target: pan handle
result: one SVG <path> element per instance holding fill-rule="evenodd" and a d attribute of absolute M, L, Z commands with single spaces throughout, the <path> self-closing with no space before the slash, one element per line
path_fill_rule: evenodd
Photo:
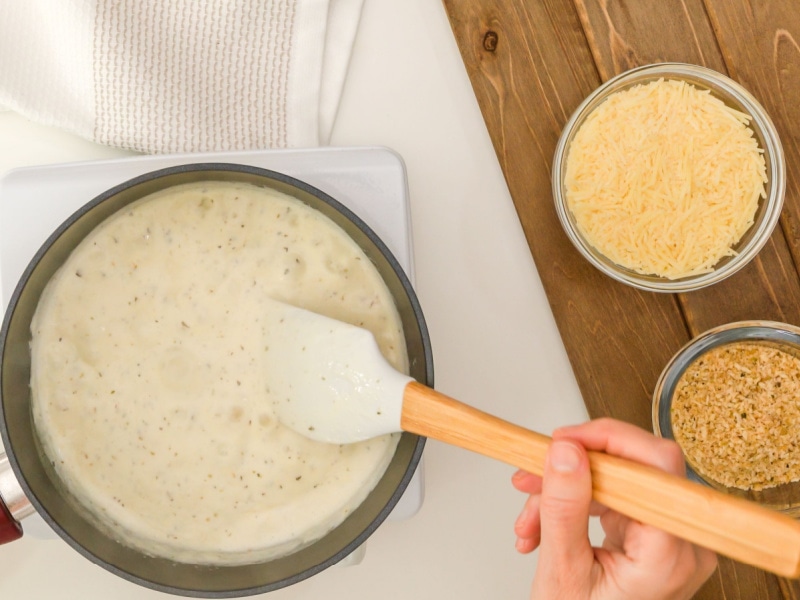
<path fill-rule="evenodd" d="M 10 512 L 4 503 L 0 503 L 0 544 L 4 544 L 18 539 L 22 537 L 23 532 L 21 524 L 13 518 Z"/>
<path fill-rule="evenodd" d="M 15 477 L 5 452 L 0 452 L 0 545 L 21 538 L 23 533 L 22 527 L 19 521 L 34 512 L 33 506 L 24 494 L 21 487 Z"/>

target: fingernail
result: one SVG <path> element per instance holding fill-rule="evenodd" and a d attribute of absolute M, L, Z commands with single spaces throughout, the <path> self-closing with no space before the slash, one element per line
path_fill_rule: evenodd
<path fill-rule="evenodd" d="M 563 473 L 572 473 L 578 470 L 581 458 L 578 448 L 573 443 L 565 441 L 552 441 L 548 454 L 550 465 L 555 471 Z"/>
<path fill-rule="evenodd" d="M 523 470 L 517 470 L 512 476 L 512 482 L 518 482 L 525 479 L 525 478 L 529 476 L 529 473 Z"/>

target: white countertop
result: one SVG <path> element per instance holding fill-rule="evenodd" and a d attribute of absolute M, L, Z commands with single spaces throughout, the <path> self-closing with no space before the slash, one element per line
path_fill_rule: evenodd
<path fill-rule="evenodd" d="M 395 149 L 406 162 L 411 203 L 416 287 L 432 336 L 437 389 L 513 422 L 548 434 L 555 426 L 586 420 L 586 412 L 442 5 L 428 0 L 367 0 L 331 144 L 335 146 L 380 145 Z M 518 555 L 514 549 L 513 524 L 524 498 L 510 486 L 512 467 L 430 440 L 425 451 L 425 499 L 420 511 L 410 519 L 385 522 L 369 540 L 363 563 L 350 567 L 333 567 L 303 582 L 267 595 L 276 600 L 312 598 L 343 599 L 474 599 L 527 597 L 537 557 Z M 24 539 L 0 548 L 0 597 L 7 599 L 143 599 L 169 597 L 125 581 L 90 563 L 60 540 Z M 0 174 L 16 167 L 127 156 L 125 151 L 99 146 L 58 130 L 34 124 L 12 113 L 0 113 Z"/>

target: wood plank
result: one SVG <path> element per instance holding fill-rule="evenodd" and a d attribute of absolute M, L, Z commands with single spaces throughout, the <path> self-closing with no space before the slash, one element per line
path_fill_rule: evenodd
<path fill-rule="evenodd" d="M 577 0 L 576 7 L 566 0 L 516 2 L 509 0 L 444 0 L 457 40 L 569 356 L 591 416 L 610 415 L 649 427 L 649 397 L 658 373 L 673 352 L 691 335 L 719 323 L 744 318 L 768 318 L 793 322 L 800 317 L 800 289 L 789 249 L 781 231 L 777 231 L 759 259 L 731 279 L 705 291 L 673 297 L 636 292 L 599 274 L 572 249 L 555 218 L 549 186 L 549 175 L 555 143 L 565 120 L 581 100 L 603 79 L 637 64 L 673 60 L 705 64 L 725 73 L 727 67 L 715 37 L 716 31 L 700 1 L 682 2 L 680 11 L 657 2 L 616 2 Z M 724 559 L 717 573 L 696 597 L 701 598 L 795 598 L 794 584 Z M 721 15 L 713 24 L 723 28 Z"/>
<path fill-rule="evenodd" d="M 782 232 L 795 266 L 800 264 L 800 182 L 795 175 L 800 167 L 800 103 L 800 15 L 794 2 L 754 2 L 739 0 L 706 0 L 707 10 L 729 73 L 749 90 L 764 106 L 778 129 L 784 150 L 787 167 L 787 190 L 781 218 Z M 796 324 L 798 316 L 791 311 L 785 318 Z M 771 281 L 777 280 L 769 273 Z"/>
<path fill-rule="evenodd" d="M 597 69 L 604 81 L 619 73 L 641 65 L 658 62 L 677 61 L 703 65 L 721 72 L 725 72 L 725 64 L 719 51 L 714 32 L 702 2 L 698 0 L 689 0 L 678 3 L 661 3 L 650 0 L 638 2 L 634 1 L 611 2 L 607 0 L 574 0 L 584 28 Z"/>
<path fill-rule="evenodd" d="M 788 165 L 796 166 L 800 161 L 797 133 L 800 129 L 800 107 L 797 100 L 800 96 L 800 16 L 795 3 L 779 2 L 744 2 L 740 0 L 707 0 L 708 12 L 721 45 L 721 50 L 732 76 L 745 85 L 764 104 L 780 131 Z M 790 213 L 792 223 L 797 223 L 798 199 L 800 195 L 800 182 L 790 176 L 787 182 L 787 209 Z M 790 239 L 797 241 L 799 227 L 792 224 Z"/>

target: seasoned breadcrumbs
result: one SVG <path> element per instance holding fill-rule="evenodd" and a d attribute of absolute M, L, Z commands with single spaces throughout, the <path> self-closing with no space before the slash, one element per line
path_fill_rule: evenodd
<path fill-rule="evenodd" d="M 674 437 L 682 447 L 688 461 L 698 473 L 725 486 L 749 490 L 758 490 L 800 480 L 800 358 L 766 344 L 742 342 L 721 346 L 710 350 L 689 366 L 677 384 L 671 412 Z"/>

